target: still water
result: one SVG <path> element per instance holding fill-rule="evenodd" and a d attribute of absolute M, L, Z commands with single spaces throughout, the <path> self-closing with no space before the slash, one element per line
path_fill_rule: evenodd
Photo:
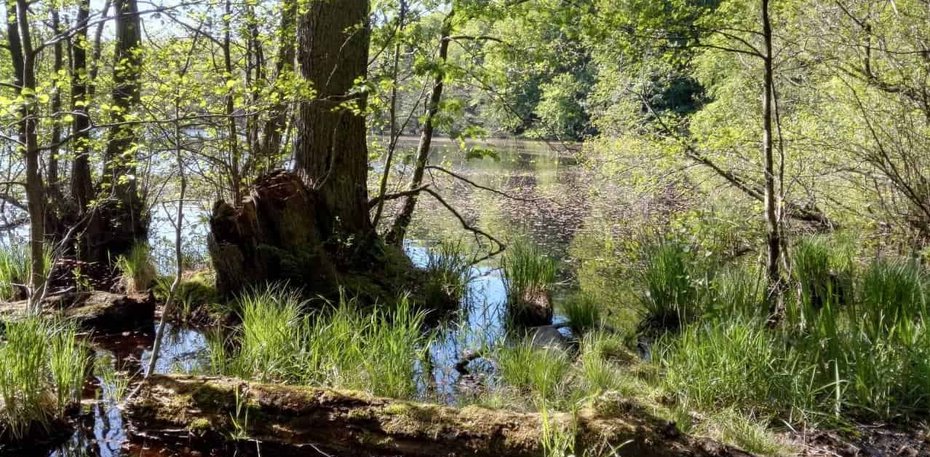
<path fill-rule="evenodd" d="M 439 140 L 434 145 L 430 162 L 465 179 L 460 179 L 438 169 L 432 170 L 427 176 L 438 193 L 455 208 L 467 223 L 494 235 L 505 242 L 515 236 L 527 236 L 565 264 L 570 264 L 569 245 L 578 232 L 584 230 L 584 222 L 590 211 L 585 198 L 591 190 L 579 168 L 575 155 L 563 145 L 516 141 L 499 141 L 471 144 L 467 147 L 486 151 L 483 158 L 467 159 L 468 152 L 449 140 Z M 126 437 L 129 427 L 114 399 L 122 393 L 121 376 L 139 373 L 150 357 L 154 331 L 93 338 L 97 365 L 106 365 L 116 376 L 97 376 L 84 401 L 81 426 L 67 442 L 47 455 L 59 457 L 140 455 L 145 453 L 127 446 Z M 506 310 L 505 284 L 495 259 L 473 265 L 458 323 L 442 329 L 430 348 L 429 376 L 421 365 L 421 395 L 437 401 L 454 402 L 460 388 L 459 373 L 454 367 L 463 353 L 505 338 L 504 317 Z M 468 247 L 476 257 L 481 257 L 491 245 L 463 228 L 461 221 L 436 200 L 426 196 L 420 199 L 405 250 L 415 265 L 426 266 L 429 250 L 441 242 L 458 241 Z M 167 333 L 156 368 L 156 373 L 197 373 L 207 366 L 207 337 L 200 330 L 171 327 Z M 170 273 L 173 262 L 173 209 L 167 206 L 153 208 L 152 247 L 162 273 Z M 205 261 L 208 203 L 186 207 L 184 252 L 196 263 Z M 390 191 L 403 190 L 409 161 L 398 160 Z M 400 153 L 412 153 L 413 139 L 405 139 L 400 142 Z M 566 285 L 572 281 L 567 267 L 559 276 Z M 383 167 L 375 164 L 372 170 L 373 180 L 382 172 Z"/>

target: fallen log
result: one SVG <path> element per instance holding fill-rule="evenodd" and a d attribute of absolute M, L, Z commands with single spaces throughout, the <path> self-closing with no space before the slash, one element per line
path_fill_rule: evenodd
<path fill-rule="evenodd" d="M 167 436 L 185 445 L 210 449 L 227 445 L 230 436 L 247 436 L 249 440 L 278 449 L 326 449 L 334 455 L 407 456 L 543 456 L 541 439 L 544 424 L 574 434 L 579 445 L 588 449 L 617 449 L 624 457 L 717 457 L 750 455 L 712 441 L 680 435 L 674 425 L 635 407 L 621 408 L 610 417 L 604 417 L 593 411 L 583 411 L 575 416 L 565 413 L 551 413 L 545 418 L 540 414 L 495 410 L 472 406 L 460 408 L 381 398 L 355 392 L 254 383 L 228 378 L 155 375 L 128 405 L 128 415 L 137 424 L 144 424 L 144 437 Z"/>
<path fill-rule="evenodd" d="M 49 296 L 42 303 L 42 315 L 63 318 L 74 321 L 81 330 L 98 331 L 108 332 L 150 328 L 154 318 L 155 301 L 145 295 L 130 296 L 100 291 L 90 291 L 88 292 L 75 292 Z M 0 319 L 25 316 L 28 312 L 28 301 L 23 301 L 0 303 Z"/>

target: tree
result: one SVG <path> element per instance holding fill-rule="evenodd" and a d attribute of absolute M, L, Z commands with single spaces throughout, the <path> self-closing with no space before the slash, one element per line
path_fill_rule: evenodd
<path fill-rule="evenodd" d="M 113 80 L 112 107 L 114 125 L 109 131 L 104 158 L 104 168 L 101 193 L 106 196 L 86 232 L 86 240 L 89 260 L 98 261 L 113 259 L 131 249 L 134 244 L 146 241 L 148 236 L 148 220 L 147 209 L 139 188 L 139 176 L 136 152 L 139 145 L 133 110 L 138 106 L 141 94 L 141 66 L 142 60 L 141 23 L 136 0 L 114 0 L 116 31 Z"/>
<path fill-rule="evenodd" d="M 368 192 L 367 187 L 368 159 L 367 132 L 365 127 L 366 91 L 362 83 L 367 73 L 370 39 L 369 4 L 368 0 L 346 0 L 337 2 L 326 0 L 314 0 L 300 17 L 297 32 L 298 47 L 297 54 L 299 73 L 312 87 L 315 93 L 312 99 L 301 101 L 296 110 L 294 156 L 296 168 L 319 194 L 331 220 L 324 234 L 367 239 L 373 231 L 368 211 Z"/>

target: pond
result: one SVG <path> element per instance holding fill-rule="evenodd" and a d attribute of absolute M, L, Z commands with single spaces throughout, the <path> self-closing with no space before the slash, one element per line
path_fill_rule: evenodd
<path fill-rule="evenodd" d="M 456 142 L 440 139 L 434 145 L 430 162 L 458 176 L 436 169 L 431 172 L 436 191 L 469 223 L 507 242 L 517 236 L 527 237 L 565 265 L 570 265 L 569 246 L 576 235 L 582 231 L 590 210 L 585 198 L 591 190 L 573 152 L 562 145 L 517 141 L 493 141 L 468 145 L 488 151 L 483 158 L 466 159 L 467 153 Z M 422 376 L 428 368 L 429 374 L 419 383 L 421 397 L 454 404 L 461 388 L 455 365 L 467 350 L 491 344 L 505 337 L 506 289 L 497 260 L 492 259 L 475 264 L 469 273 L 468 291 L 462 298 L 459 322 L 441 329 L 430 347 L 430 360 L 419 367 Z M 126 450 L 127 426 L 114 399 L 125 393 L 120 376 L 112 376 L 105 373 L 139 374 L 151 356 L 153 331 L 118 335 L 94 339 L 97 376 L 93 386 L 89 386 L 80 427 L 67 443 L 48 455 L 61 457 L 82 455 L 103 456 L 140 455 L 140 449 Z M 420 199 L 405 248 L 414 265 L 426 266 L 429 251 L 442 242 L 462 242 L 478 258 L 487 252 L 488 243 L 462 228 L 461 221 L 436 200 L 426 197 Z M 188 373 L 202 371 L 208 362 L 206 335 L 198 330 L 171 327 L 166 336 L 156 368 L 157 373 Z M 154 207 L 151 245 L 162 273 L 170 273 L 173 262 L 173 208 Z M 206 220 L 210 204 L 188 205 L 185 219 L 185 254 L 199 261 L 205 260 Z M 558 272 L 562 289 L 571 289 L 573 280 L 570 267 Z M 400 161 L 394 190 L 402 190 L 407 165 Z M 415 144 L 415 139 L 402 139 L 399 146 L 402 152 L 411 152 Z M 372 176 L 384 169 L 374 164 Z"/>

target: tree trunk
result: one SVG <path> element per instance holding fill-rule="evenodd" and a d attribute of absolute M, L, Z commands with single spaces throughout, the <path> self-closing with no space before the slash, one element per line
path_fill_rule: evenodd
<path fill-rule="evenodd" d="M 138 141 L 136 128 L 130 121 L 130 114 L 140 101 L 141 49 L 141 27 L 136 0 L 116 0 L 114 4 L 116 12 L 116 43 L 113 74 L 114 88 L 112 97 L 115 110 L 113 121 L 117 124 L 110 130 L 104 160 L 103 193 L 109 196 L 102 208 L 97 209 L 95 223 L 106 227 L 90 231 L 99 235 L 99 239 L 91 240 L 88 247 L 92 253 L 92 260 L 101 261 L 114 258 L 128 251 L 136 242 L 143 242 L 147 239 L 148 223 L 145 206 L 139 191 L 135 149 Z"/>
<path fill-rule="evenodd" d="M 165 440 L 174 439 L 186 446 L 208 450 L 227 443 L 231 435 L 238 432 L 258 442 L 272 455 L 318 455 L 308 446 L 329 451 L 332 455 L 453 456 L 546 456 L 541 435 L 545 426 L 573 434 L 579 450 L 606 451 L 611 446 L 625 456 L 648 457 L 749 457 L 745 453 L 706 439 L 694 438 L 680 434 L 673 424 L 655 417 L 643 408 L 627 402 L 614 406 L 615 413 L 602 415 L 590 408 L 579 411 L 576 417 L 568 413 L 551 412 L 547 415 L 472 407 L 458 408 L 375 397 L 363 393 L 254 383 L 234 379 L 156 375 L 128 405 L 129 416 L 153 430 L 144 430 Z"/>
<path fill-rule="evenodd" d="M 411 191 L 421 186 L 428 160 L 435 127 L 435 119 L 438 114 L 444 88 L 445 70 L 452 30 L 452 22 L 455 10 L 451 10 L 444 20 L 441 32 L 439 50 L 439 63 L 434 80 L 419 141 L 415 166 L 409 187 Z M 387 242 L 398 246 L 402 244 L 408 227 L 411 221 L 418 197 L 418 193 L 412 193 L 405 198 L 401 210 L 395 218 L 393 225 L 386 238 Z"/>
<path fill-rule="evenodd" d="M 24 0 L 15 0 L 15 17 L 11 16 L 8 20 L 8 38 L 11 57 L 14 68 L 14 84 L 19 95 L 25 97 L 25 102 L 20 109 L 18 127 L 18 140 L 25 159 L 26 177 L 25 187 L 30 219 L 30 250 L 31 262 L 29 295 L 30 311 L 38 312 L 46 278 L 45 273 L 46 268 L 44 252 L 45 232 L 45 190 L 41 175 L 38 141 L 38 129 L 35 64 L 30 25 L 28 19 L 28 2 Z"/>
<path fill-rule="evenodd" d="M 267 173 L 273 166 L 281 150 L 283 136 L 287 123 L 288 105 L 284 102 L 280 102 L 272 107 L 268 118 L 261 127 L 261 136 L 259 148 L 256 153 L 257 171 L 259 175 Z M 281 22 L 279 28 L 279 45 L 275 71 L 275 80 L 279 81 L 290 78 L 294 70 L 294 65 L 296 50 L 294 43 L 296 39 L 296 12 L 297 6 L 295 0 L 282 0 L 281 5 Z"/>
<path fill-rule="evenodd" d="M 392 81 L 389 113 L 390 135 L 389 145 L 379 186 L 378 200 L 375 213 L 372 222 L 373 226 L 377 228 L 383 212 L 388 181 L 392 167 L 398 139 L 400 134 L 398 129 L 397 116 L 400 53 L 403 44 L 402 40 L 396 38 L 392 63 Z M 407 6 L 405 0 L 400 0 L 395 35 L 402 33 L 405 25 L 405 19 Z"/>
<path fill-rule="evenodd" d="M 769 0 L 762 0 L 761 16 L 764 47 L 763 61 L 764 65 L 763 116 L 763 148 L 765 208 L 768 253 L 766 266 L 769 287 L 770 311 L 774 316 L 778 311 L 778 307 L 781 283 L 780 260 L 782 243 L 778 208 L 780 204 L 776 190 L 776 176 L 774 168 L 773 104 L 774 100 L 774 80 L 772 34 L 771 22 L 769 14 Z"/>
<path fill-rule="evenodd" d="M 311 84 L 315 94 L 313 98 L 299 103 L 296 121 L 295 158 L 296 169 L 319 194 L 327 214 L 322 216 L 330 223 L 323 234 L 326 239 L 337 239 L 345 243 L 357 243 L 369 239 L 372 229 L 369 214 L 367 184 L 368 162 L 367 135 L 365 123 L 366 95 L 355 85 L 367 75 L 370 32 L 368 0 L 312 0 L 300 18 L 297 32 L 298 46 L 297 57 L 300 75 Z"/>
<path fill-rule="evenodd" d="M 83 214 L 93 197 L 93 186 L 89 161 L 90 121 L 87 111 L 87 106 L 90 101 L 88 87 L 90 83 L 87 62 L 87 48 L 89 44 L 87 40 L 90 9 L 90 0 L 82 0 L 78 8 L 76 23 L 76 29 L 71 52 L 71 109 L 73 114 L 71 147 L 73 152 L 73 157 L 71 165 L 71 172 L 70 193 L 79 214 Z"/>

